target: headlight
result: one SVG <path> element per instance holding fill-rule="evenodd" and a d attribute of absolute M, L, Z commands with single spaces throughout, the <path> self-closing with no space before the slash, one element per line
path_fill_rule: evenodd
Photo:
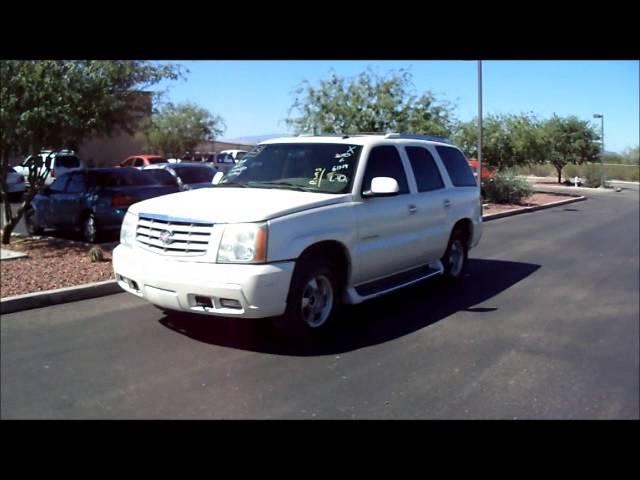
<path fill-rule="evenodd" d="M 136 229 L 138 218 L 139 217 L 135 214 L 127 212 L 124 218 L 121 226 L 120 239 L 120 243 L 123 245 L 133 246 L 135 239 Z"/>
<path fill-rule="evenodd" d="M 225 228 L 218 250 L 217 257 L 217 262 L 222 263 L 257 263 L 266 261 L 267 239 L 267 228 L 265 224 L 229 224 Z"/>

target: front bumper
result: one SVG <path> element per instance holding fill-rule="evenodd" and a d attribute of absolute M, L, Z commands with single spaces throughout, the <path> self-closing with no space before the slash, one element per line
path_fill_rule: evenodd
<path fill-rule="evenodd" d="M 113 267 L 118 283 L 123 290 L 138 296 L 160 307 L 172 310 L 222 316 L 249 318 L 259 318 L 282 315 L 286 308 L 286 301 L 294 265 L 294 261 L 260 265 L 219 264 L 193 261 L 184 261 L 146 251 L 140 248 L 120 245 L 113 250 Z M 222 299 L 237 301 L 238 308 L 230 308 L 222 305 Z M 195 297 L 203 297 L 211 300 L 211 306 L 202 306 L 200 299 Z"/>

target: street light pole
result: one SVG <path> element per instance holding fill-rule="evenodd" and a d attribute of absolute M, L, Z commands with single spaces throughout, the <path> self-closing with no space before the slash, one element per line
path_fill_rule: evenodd
<path fill-rule="evenodd" d="M 605 188 L 606 177 L 605 173 L 604 164 L 604 155 L 605 151 L 604 138 L 604 114 L 594 114 L 592 118 L 599 118 L 601 121 L 601 153 L 600 157 L 601 161 L 601 188 Z"/>
<path fill-rule="evenodd" d="M 482 114 L 482 61 L 478 59 L 477 66 L 477 73 L 478 79 L 477 83 L 478 93 L 478 186 L 481 192 L 482 172 L 482 155 L 483 137 Z M 482 198 L 480 198 L 481 204 L 481 211 L 482 209 Z"/>

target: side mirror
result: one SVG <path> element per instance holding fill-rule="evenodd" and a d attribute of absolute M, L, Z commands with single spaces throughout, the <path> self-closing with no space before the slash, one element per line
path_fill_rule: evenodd
<path fill-rule="evenodd" d="M 219 183 L 224 175 L 224 173 L 220 171 L 218 171 L 214 176 L 212 179 L 212 184 L 215 185 Z"/>
<path fill-rule="evenodd" d="M 399 194 L 399 186 L 397 182 L 394 178 L 388 177 L 374 177 L 371 182 L 371 189 L 362 193 L 362 196 L 366 198 L 372 197 L 376 197 L 393 196 Z"/>

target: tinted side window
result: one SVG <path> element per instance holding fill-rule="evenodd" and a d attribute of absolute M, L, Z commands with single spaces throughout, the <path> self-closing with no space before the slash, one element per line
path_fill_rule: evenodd
<path fill-rule="evenodd" d="M 409 158 L 412 169 L 413 170 L 419 192 L 424 192 L 439 189 L 444 187 L 443 181 L 437 166 L 433 157 L 427 149 L 420 147 L 406 147 L 405 149 Z"/>
<path fill-rule="evenodd" d="M 86 191 L 86 180 L 85 175 L 81 174 L 73 174 L 70 181 L 67 186 L 66 193 L 81 193 Z"/>
<path fill-rule="evenodd" d="M 379 146 L 372 149 L 370 153 L 362 185 L 362 192 L 370 190 L 371 186 L 371 180 L 376 177 L 389 177 L 394 178 L 398 182 L 400 194 L 409 193 L 408 183 L 402 162 L 397 149 L 393 146 Z"/>
<path fill-rule="evenodd" d="M 144 166 L 144 161 L 140 158 L 136 158 L 134 161 L 133 166 L 135 167 L 139 167 Z"/>
<path fill-rule="evenodd" d="M 460 187 L 471 186 L 477 186 L 476 180 L 468 163 L 463 154 L 458 150 L 453 148 L 441 146 L 437 146 L 436 149 L 442 160 L 454 186 Z"/>
<path fill-rule="evenodd" d="M 65 191 L 65 187 L 70 177 L 70 175 L 66 174 L 61 176 L 54 181 L 49 188 L 52 193 L 62 193 Z"/>

